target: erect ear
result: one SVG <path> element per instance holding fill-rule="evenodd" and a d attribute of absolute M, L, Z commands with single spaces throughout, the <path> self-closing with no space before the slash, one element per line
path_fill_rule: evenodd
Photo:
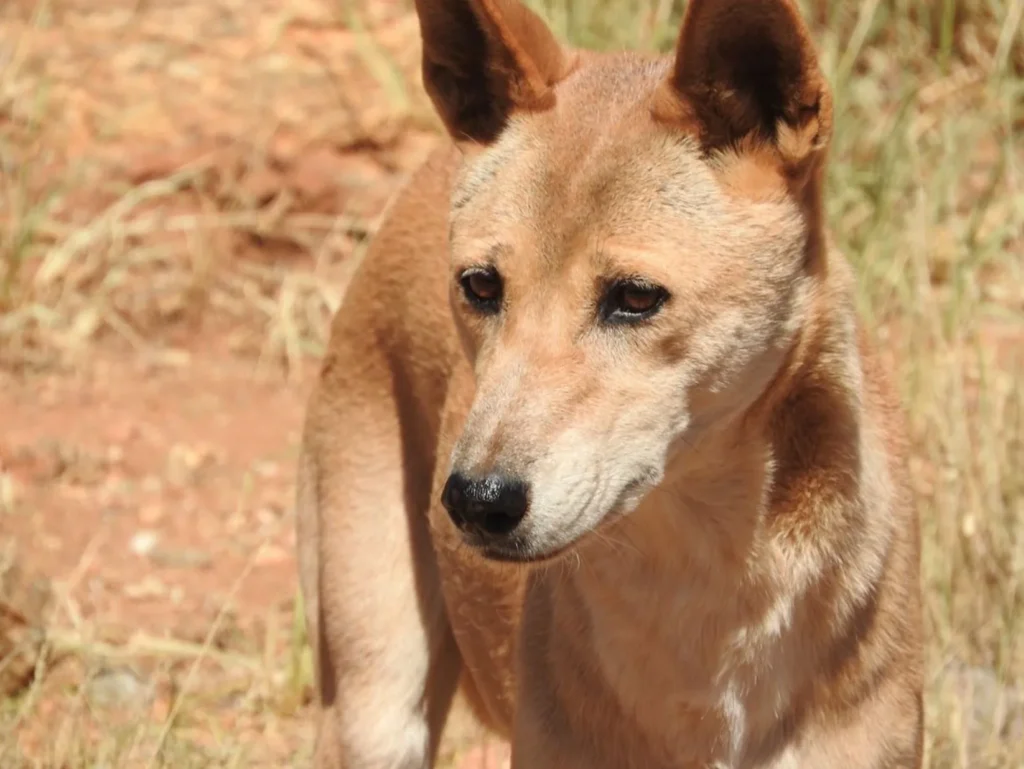
<path fill-rule="evenodd" d="M 696 129 L 706 150 L 714 150 L 750 136 L 774 143 L 787 164 L 798 164 L 825 148 L 831 135 L 832 105 L 829 87 L 820 69 L 811 36 L 793 0 L 689 0 L 677 46 L 672 74 L 662 87 L 656 109 L 660 116 L 684 122 Z"/>
<path fill-rule="evenodd" d="M 455 139 L 485 143 L 493 141 L 504 127 L 513 110 L 543 109 L 552 105 L 554 98 L 552 86 L 568 73 L 569 57 L 541 19 L 517 0 L 415 0 L 423 42 L 423 77 L 426 90 L 448 130 Z"/>

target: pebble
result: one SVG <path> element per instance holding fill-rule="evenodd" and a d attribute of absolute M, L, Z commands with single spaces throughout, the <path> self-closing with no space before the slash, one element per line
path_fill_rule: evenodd
<path fill-rule="evenodd" d="M 152 683 L 144 679 L 134 671 L 128 668 L 107 668 L 100 671 L 90 679 L 86 686 L 86 695 L 91 705 L 98 708 L 115 709 L 138 709 L 148 707 L 153 701 L 155 689 Z"/>
<path fill-rule="evenodd" d="M 155 549 L 159 540 L 159 536 L 155 531 L 149 530 L 142 530 L 135 534 L 132 538 L 129 544 L 129 548 L 134 554 L 145 557 L 151 555 Z"/>

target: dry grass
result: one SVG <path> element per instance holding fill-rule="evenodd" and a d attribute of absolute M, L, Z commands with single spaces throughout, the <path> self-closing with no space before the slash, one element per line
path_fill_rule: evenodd
<path fill-rule="evenodd" d="M 914 436 L 914 480 L 922 522 L 929 645 L 928 756 L 933 769 L 1024 766 L 1024 736 L 995 729 L 1000 697 L 1024 690 L 1024 288 L 1024 0 L 808 0 L 804 7 L 816 24 L 824 61 L 838 95 L 829 202 L 829 220 L 838 243 L 859 269 L 861 307 L 881 345 L 898 370 Z M 39 186 L 29 155 L 47 108 L 45 98 L 25 99 L 39 79 L 16 48 L 5 62 L 0 51 L 0 359 L 11 365 L 54 362 L 79 353 L 103 333 L 116 332 L 143 349 L 155 345 L 162 325 L 188 313 L 218 312 L 260 329 L 263 353 L 292 363 L 319 350 L 338 287 L 319 266 L 350 252 L 373 222 L 243 204 L 244 195 L 211 184 L 203 164 L 122 190 L 84 223 L 59 215 L 61 197 L 70 194 L 71 181 Z M 121 724 L 98 737 L 85 727 L 105 724 L 73 685 L 45 767 L 259 765 L 259 750 L 224 733 L 202 741 L 205 701 L 188 695 L 192 680 L 168 673 L 180 686 L 164 726 Z M 238 705 L 266 733 L 293 711 L 309 676 L 300 624 L 260 656 L 210 656 L 208 648 L 160 647 L 139 638 L 134 646 L 112 648 L 91 642 L 87 633 L 59 638 L 56 651 L 70 652 L 85 671 L 114 655 L 166 660 L 185 655 L 246 682 Z M 558 32 L 581 44 L 599 47 L 671 46 L 683 3 L 673 0 L 536 1 Z M 257 234 L 262 241 L 283 241 L 315 255 L 310 268 L 296 269 L 284 263 L 220 265 L 216 233 Z M 361 43 L 361 59 L 393 109 L 424 123 L 413 83 L 401 80 L 401 68 L 369 34 Z M 36 707 L 31 694 L 0 706 L 0 728 L 16 728 Z M 167 215 L 153 204 L 176 199 L 184 190 L 200 203 L 187 213 Z M 0 732 L 0 766 L 12 766 L 3 749 L 14 744 Z M 355 6 L 340 4 L 342 18 Z"/>
<path fill-rule="evenodd" d="M 198 326 L 212 318 L 236 331 L 232 346 L 293 370 L 302 358 L 319 353 L 325 327 L 339 300 L 338 286 L 374 225 L 375 211 L 351 210 L 309 178 L 310 167 L 295 160 L 296 149 L 278 150 L 276 139 L 306 148 L 324 144 L 341 154 L 360 147 L 377 156 L 393 146 L 403 130 L 434 125 L 408 83 L 414 59 L 405 43 L 415 37 L 415 19 L 388 28 L 376 39 L 357 5 L 311 0 L 307 13 L 274 7 L 271 27 L 308 26 L 337 33 L 344 55 L 334 58 L 302 39 L 275 61 L 272 41 L 254 40 L 249 50 L 224 56 L 223 74 L 205 58 L 222 54 L 200 34 L 185 66 L 203 69 L 221 111 L 196 109 L 207 133 L 190 150 L 174 156 L 180 137 L 167 127 L 154 154 L 132 144 L 149 133 L 124 109 L 124 126 L 98 100 L 95 83 L 49 82 L 68 74 L 46 58 L 46 35 L 58 29 L 70 38 L 88 37 L 91 24 L 116 32 L 106 44 L 140 38 L 138 59 L 174 40 L 197 34 L 188 24 L 207 22 L 198 11 L 160 38 L 140 18 L 150 9 L 128 0 L 107 0 L 111 10 L 92 10 L 76 0 L 28 0 L 10 9 L 9 27 L 0 42 L 0 364 L 12 369 L 77 365 L 97 340 L 114 334 L 145 354 L 167 351 L 167 329 Z M 152 100 L 152 81 L 139 81 L 131 65 L 113 66 L 114 87 L 125 85 L 124 101 Z M 96 152 L 63 153 L 60 145 L 83 138 L 64 111 L 80 104 L 97 142 Z M 278 69 L 295 70 L 295 80 L 266 86 L 267 94 L 256 91 L 262 59 Z M 238 71 L 256 70 L 251 83 L 234 84 Z M 235 131 L 226 147 L 219 119 Z M 178 86 L 176 99 L 191 99 L 191 89 Z M 286 101 L 293 96 L 301 105 L 290 111 Z M 178 104 L 153 117 L 155 124 Z M 115 145 L 120 134 L 127 147 Z"/>

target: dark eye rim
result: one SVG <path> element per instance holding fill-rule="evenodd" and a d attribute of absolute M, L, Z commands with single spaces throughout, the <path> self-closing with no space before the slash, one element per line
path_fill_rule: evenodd
<path fill-rule="evenodd" d="M 475 266 L 463 270 L 458 276 L 458 281 L 463 297 L 471 307 L 485 314 L 495 314 L 500 311 L 504 295 L 503 281 L 497 270 L 488 266 Z M 484 276 L 494 280 L 497 284 L 498 292 L 496 297 L 489 298 L 481 297 L 473 290 L 471 282 L 472 278 L 478 276 Z"/>
<path fill-rule="evenodd" d="M 658 314 L 670 297 L 669 292 L 663 287 L 645 279 L 639 278 L 624 278 L 609 282 L 600 305 L 600 315 L 603 321 L 610 324 L 620 325 L 640 323 L 649 319 Z M 655 299 L 649 308 L 639 311 L 630 310 L 624 306 L 623 299 L 625 292 L 631 289 L 651 293 Z"/>

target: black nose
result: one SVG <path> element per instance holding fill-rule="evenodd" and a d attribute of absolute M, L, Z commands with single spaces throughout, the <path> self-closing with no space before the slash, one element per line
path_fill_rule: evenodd
<path fill-rule="evenodd" d="M 455 472 L 449 476 L 442 493 L 442 502 L 456 526 L 464 532 L 492 536 L 503 536 L 511 533 L 524 518 L 528 505 L 528 489 L 525 483 L 515 478 L 493 473 L 477 480 Z"/>

